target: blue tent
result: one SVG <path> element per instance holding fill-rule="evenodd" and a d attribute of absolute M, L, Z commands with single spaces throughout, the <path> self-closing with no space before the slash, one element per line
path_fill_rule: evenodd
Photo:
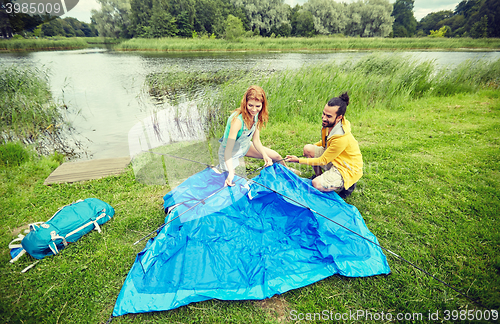
<path fill-rule="evenodd" d="M 176 206 L 167 216 L 165 223 L 169 221 L 137 256 L 118 297 L 113 312 L 113 316 L 135 313 L 169 310 L 191 303 L 210 299 L 231 300 L 262 299 L 313 283 L 335 274 L 350 277 L 372 276 L 391 273 L 386 258 L 378 246 L 343 228 L 339 224 L 378 244 L 376 237 L 368 230 L 358 210 L 345 202 L 335 193 L 322 193 L 312 187 L 310 180 L 300 178 L 278 163 L 262 170 L 253 180 L 261 185 L 240 177 L 235 177 L 235 186 L 222 188 L 226 176 L 208 168 L 192 176 L 164 197 L 164 208 Z M 317 214 L 331 218 L 334 222 Z"/>

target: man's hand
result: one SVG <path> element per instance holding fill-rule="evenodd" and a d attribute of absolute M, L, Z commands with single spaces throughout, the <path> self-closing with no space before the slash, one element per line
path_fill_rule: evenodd
<path fill-rule="evenodd" d="M 299 158 L 297 156 L 291 155 L 287 155 L 285 159 L 286 162 L 298 163 L 299 162 Z"/>

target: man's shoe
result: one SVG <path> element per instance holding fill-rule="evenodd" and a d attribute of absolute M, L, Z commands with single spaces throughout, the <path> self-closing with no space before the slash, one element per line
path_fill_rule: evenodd
<path fill-rule="evenodd" d="M 355 182 L 352 186 L 347 189 L 344 189 L 337 194 L 343 199 L 347 199 L 346 198 L 351 195 L 354 190 L 356 186 L 356 184 Z"/>

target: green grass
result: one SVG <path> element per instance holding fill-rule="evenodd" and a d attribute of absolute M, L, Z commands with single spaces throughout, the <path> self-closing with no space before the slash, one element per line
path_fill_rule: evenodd
<path fill-rule="evenodd" d="M 26 39 L 10 39 L 6 40 L 4 39 L 0 40 L 0 52 L 4 51 L 7 52 L 32 51 L 64 50 L 80 49 L 88 47 L 88 44 L 85 40 L 85 38 L 77 37 L 70 38 L 62 37 L 52 37 L 50 38 Z"/>
<path fill-rule="evenodd" d="M 115 47 L 116 50 L 143 51 L 226 51 L 277 50 L 281 51 L 304 50 L 322 50 L 326 51 L 337 50 L 468 50 L 472 49 L 495 50 L 500 49 L 500 40 L 491 38 L 487 39 L 455 38 L 368 38 L 334 37 L 321 36 L 312 38 L 297 37 L 283 38 L 265 38 L 261 37 L 243 38 L 233 41 L 229 41 L 222 39 L 194 39 L 172 38 L 150 39 L 136 38 L 124 41 Z"/>
<path fill-rule="evenodd" d="M 429 89 L 422 92 L 407 90 L 415 88 L 406 86 L 390 95 L 379 94 L 376 86 L 368 86 L 378 78 L 387 86 L 384 70 L 367 73 L 375 76 L 370 80 L 347 80 L 364 74 L 347 74 L 345 80 L 334 77 L 315 82 L 317 69 L 303 70 L 299 76 L 292 71 L 284 71 L 253 81 L 262 85 L 269 95 L 271 116 L 268 126 L 261 132 L 262 142 L 282 154 L 301 155 L 303 144 L 317 141 L 320 128 L 320 114 L 325 102 L 342 90 L 350 90 L 352 100 L 346 116 L 352 124 L 354 135 L 359 142 L 365 164 L 363 176 L 347 202 L 357 207 L 381 244 L 479 301 L 489 309 L 500 308 L 500 233 L 497 226 L 500 207 L 500 94 L 497 74 L 491 65 L 486 70 L 493 71 L 483 84 L 457 77 L 461 84 L 446 88 L 449 93 Z M 0 244 L 3 248 L 0 257 L 0 323 L 102 323 L 108 319 L 126 275 L 143 245 L 133 246 L 134 242 L 163 223 L 162 196 L 170 190 L 167 186 L 145 185 L 135 181 L 132 167 L 121 175 L 85 182 L 44 186 L 43 181 L 61 161 L 60 155 L 32 159 L 19 165 L 0 166 Z M 427 322 L 429 312 L 439 311 L 442 320 L 445 310 L 464 311 L 482 309 L 449 288 L 405 263 L 388 255 L 392 275 L 387 277 L 349 278 L 334 276 L 308 286 L 288 292 L 265 301 L 225 301 L 213 300 L 189 305 L 171 311 L 124 316 L 113 319 L 113 323 L 280 323 L 294 322 L 291 313 L 320 313 L 324 310 L 340 313 L 362 311 L 392 313 L 394 322 L 397 314 L 423 314 L 422 320 L 416 318 L 411 322 Z M 91 232 L 56 256 L 45 258 L 25 275 L 18 272 L 34 261 L 28 256 L 10 265 L 7 245 L 17 234 L 17 229 L 30 222 L 47 220 L 61 206 L 86 197 L 97 197 L 111 204 L 116 210 L 116 216 L 102 227 L 104 233 Z M 239 79 L 221 87 L 218 99 L 225 111 L 236 107 L 249 80 Z M 248 159 L 249 169 L 258 166 L 263 162 Z M 309 169 L 293 165 L 309 175 Z M 395 79 L 402 70 L 393 68 Z"/>

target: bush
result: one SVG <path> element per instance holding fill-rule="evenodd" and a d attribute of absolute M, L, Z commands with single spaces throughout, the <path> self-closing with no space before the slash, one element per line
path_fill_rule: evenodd
<path fill-rule="evenodd" d="M 13 166 L 18 166 L 29 160 L 30 155 L 25 147 L 19 143 L 14 143 L 10 142 L 5 144 L 0 145 L 0 165 L 8 167 Z"/>

